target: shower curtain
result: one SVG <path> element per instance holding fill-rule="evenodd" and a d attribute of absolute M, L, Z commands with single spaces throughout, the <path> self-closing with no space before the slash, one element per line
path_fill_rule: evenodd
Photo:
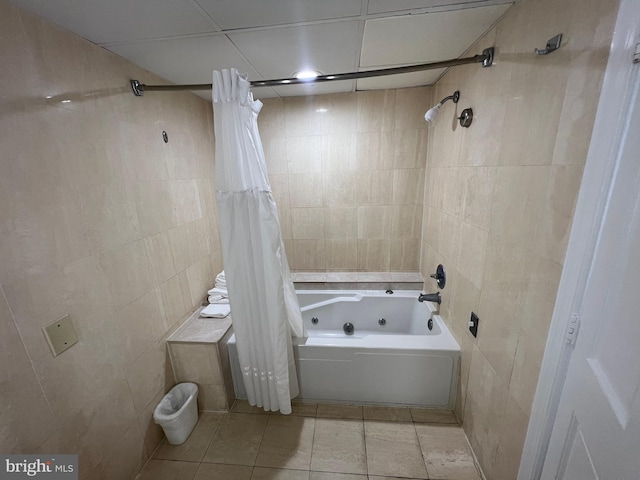
<path fill-rule="evenodd" d="M 212 92 L 216 146 L 216 194 L 219 212 L 219 228 L 231 313 L 242 376 L 250 404 L 262 407 L 268 411 L 280 411 L 285 414 L 291 413 L 291 399 L 299 394 L 292 347 L 291 336 L 304 337 L 303 324 L 283 244 L 276 207 L 269 184 L 264 153 L 257 126 L 257 117 L 263 103 L 254 100 L 249 90 L 251 84 L 234 69 L 213 72 L 213 88 Z"/>

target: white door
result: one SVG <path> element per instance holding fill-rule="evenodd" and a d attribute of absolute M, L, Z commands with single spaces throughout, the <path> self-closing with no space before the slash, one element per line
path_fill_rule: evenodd
<path fill-rule="evenodd" d="M 618 153 L 612 152 L 611 162 L 617 160 L 618 165 L 609 195 L 593 257 L 583 260 L 591 264 L 580 308 L 581 325 L 569 365 L 542 473 L 541 479 L 588 480 L 640 480 L 640 91 L 640 75 L 636 72 L 632 83 L 628 86 L 632 91 L 625 131 Z"/>

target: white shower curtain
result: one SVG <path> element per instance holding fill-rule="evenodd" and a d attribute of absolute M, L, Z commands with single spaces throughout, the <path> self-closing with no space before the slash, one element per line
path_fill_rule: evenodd
<path fill-rule="evenodd" d="M 263 103 L 253 100 L 249 82 L 234 69 L 213 72 L 213 103 L 216 146 L 216 194 L 219 212 L 219 224 L 225 273 L 239 360 L 245 386 L 250 404 L 262 407 L 268 411 L 280 411 L 285 414 L 291 413 L 291 399 L 299 393 L 292 348 L 291 336 L 304 336 L 302 320 L 283 244 L 276 207 L 269 184 L 264 153 L 257 126 L 257 117 Z"/>

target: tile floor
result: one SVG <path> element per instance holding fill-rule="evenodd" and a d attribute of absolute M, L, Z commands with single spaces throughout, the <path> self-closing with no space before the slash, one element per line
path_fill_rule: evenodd
<path fill-rule="evenodd" d="M 299 403 L 294 404 L 292 415 L 270 414 L 243 401 L 236 401 L 230 413 L 201 412 L 198 423 L 187 441 L 181 446 L 172 446 L 163 441 L 136 480 L 392 480 L 399 479 L 462 480 L 481 480 L 465 435 L 452 412 L 442 410 Z"/>

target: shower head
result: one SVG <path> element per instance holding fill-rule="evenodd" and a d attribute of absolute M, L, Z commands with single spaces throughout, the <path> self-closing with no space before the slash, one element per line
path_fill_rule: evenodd
<path fill-rule="evenodd" d="M 446 101 L 451 100 L 455 103 L 458 103 L 459 99 L 460 93 L 459 91 L 455 91 L 451 96 L 446 97 L 442 100 L 435 106 L 428 110 L 425 114 L 425 120 L 430 123 L 434 122 L 436 118 L 440 108 Z"/>
<path fill-rule="evenodd" d="M 430 123 L 434 122 L 436 118 L 440 108 L 442 105 L 442 103 L 438 103 L 438 104 L 430 109 L 426 112 L 424 117 L 426 121 Z"/>

